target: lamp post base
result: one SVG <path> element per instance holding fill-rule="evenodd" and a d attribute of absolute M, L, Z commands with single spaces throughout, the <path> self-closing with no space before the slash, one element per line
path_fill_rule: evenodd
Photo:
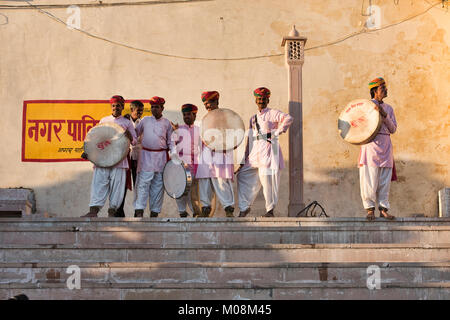
<path fill-rule="evenodd" d="M 293 203 L 288 205 L 288 217 L 296 217 L 299 212 L 303 209 L 305 208 L 305 207 L 304 203 L 294 204 Z"/>

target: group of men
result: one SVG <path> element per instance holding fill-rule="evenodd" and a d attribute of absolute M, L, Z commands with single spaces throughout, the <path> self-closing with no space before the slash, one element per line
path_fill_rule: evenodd
<path fill-rule="evenodd" d="M 211 212 L 211 201 L 214 192 L 225 211 L 227 217 L 234 217 L 235 198 L 232 184 L 236 175 L 240 217 L 246 217 L 262 185 L 265 200 L 266 214 L 262 217 L 274 217 L 274 209 L 278 201 L 278 193 L 280 181 L 280 171 L 285 167 L 278 139 L 279 135 L 286 132 L 294 120 L 290 115 L 268 107 L 271 90 L 261 86 L 253 91 L 258 112 L 250 118 L 244 161 L 234 173 L 233 151 L 213 151 L 201 141 L 199 128 L 195 123 L 198 107 L 192 104 L 184 104 L 181 108 L 184 125 L 175 125 L 163 116 L 165 100 L 160 97 L 153 97 L 150 101 L 152 116 L 141 119 L 144 105 L 139 101 L 132 101 L 131 106 L 131 115 L 122 116 L 125 100 L 120 96 L 113 96 L 110 101 L 112 114 L 101 119 L 100 123 L 113 122 L 123 127 L 132 145 L 130 159 L 126 158 L 112 168 L 103 168 L 95 167 L 91 188 L 90 211 L 83 217 L 96 217 L 109 196 L 108 217 L 124 217 L 123 207 L 127 188 L 131 190 L 131 179 L 135 186 L 134 217 L 142 217 L 148 201 L 150 208 L 150 217 L 157 217 L 161 211 L 163 200 L 163 168 L 170 158 L 184 165 L 198 181 L 201 210 L 200 217 L 208 217 Z M 372 141 L 361 146 L 358 162 L 361 198 L 369 220 L 375 220 L 375 211 L 377 204 L 381 218 L 394 219 L 388 212 L 390 182 L 396 178 L 392 141 L 389 136 L 396 132 L 397 125 L 393 108 L 382 100 L 388 95 L 384 78 L 379 77 L 369 82 L 370 95 L 382 118 L 381 129 Z M 215 91 L 202 92 L 201 99 L 206 109 L 209 113 L 219 107 L 219 93 Z M 180 217 L 188 217 L 187 206 L 193 211 L 192 200 L 189 194 L 176 200 Z M 81 156 L 87 158 L 86 153 Z"/>
<path fill-rule="evenodd" d="M 268 107 L 271 90 L 261 86 L 253 91 L 258 112 L 249 120 L 248 140 L 246 138 L 245 158 L 238 170 L 234 173 L 233 151 L 217 151 L 211 149 L 201 141 L 200 128 L 194 124 L 199 107 L 192 104 L 185 104 L 181 106 L 184 124 L 180 125 L 172 123 L 163 116 L 165 98 L 155 96 L 150 101 L 152 116 L 141 117 L 143 113 L 143 104 L 139 101 L 133 101 L 130 106 L 131 114 L 122 117 L 125 101 L 122 96 L 113 96 L 110 100 L 112 114 L 101 119 L 100 123 L 112 122 L 121 126 L 131 143 L 130 155 L 111 168 L 102 168 L 94 166 L 89 212 L 82 217 L 97 217 L 100 210 L 105 204 L 109 194 L 108 217 L 125 217 L 123 209 L 127 188 L 131 190 L 132 182 L 135 186 L 134 199 L 134 217 L 142 217 L 148 201 L 150 210 L 150 217 L 157 217 L 161 212 L 164 196 L 163 173 L 165 164 L 171 159 L 185 166 L 198 181 L 201 210 L 198 217 L 208 217 L 211 212 L 212 197 L 214 192 L 224 209 L 227 217 L 234 217 L 235 198 L 232 184 L 236 175 L 240 217 L 245 217 L 250 211 L 251 206 L 262 185 L 266 206 L 266 213 L 263 217 L 274 217 L 274 209 L 277 203 L 280 178 L 280 170 L 285 167 L 278 139 L 279 135 L 286 132 L 293 121 L 290 115 Z M 210 112 L 219 108 L 219 91 L 207 91 L 202 93 L 201 98 L 206 110 Z M 194 216 L 190 193 L 176 200 L 180 217 L 188 217 L 187 207 L 189 206 Z M 85 152 L 82 157 L 87 159 Z"/>

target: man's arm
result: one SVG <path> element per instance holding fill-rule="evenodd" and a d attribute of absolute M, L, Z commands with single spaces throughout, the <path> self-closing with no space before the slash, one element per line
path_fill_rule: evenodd
<path fill-rule="evenodd" d="M 278 123 L 278 128 L 279 129 L 275 130 L 275 136 L 279 136 L 280 134 L 285 133 L 293 122 L 294 118 L 290 115 L 277 110 L 276 119 L 276 120 Z"/>

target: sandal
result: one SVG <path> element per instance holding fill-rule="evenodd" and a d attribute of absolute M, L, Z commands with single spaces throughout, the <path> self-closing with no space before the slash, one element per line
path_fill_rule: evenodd
<path fill-rule="evenodd" d="M 395 216 L 391 215 L 387 212 L 388 209 L 381 207 L 379 208 L 380 212 L 380 217 L 390 220 L 394 220 L 395 218 Z"/>
<path fill-rule="evenodd" d="M 372 221 L 375 220 L 375 208 L 369 208 L 371 209 L 367 209 L 368 214 L 367 214 L 366 218 L 368 221 Z"/>

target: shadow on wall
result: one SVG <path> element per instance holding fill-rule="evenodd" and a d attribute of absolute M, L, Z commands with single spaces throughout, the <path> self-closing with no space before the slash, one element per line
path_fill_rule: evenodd
<path fill-rule="evenodd" d="M 417 214 L 423 214 L 430 217 L 438 217 L 438 191 L 450 183 L 447 166 L 413 161 L 407 161 L 396 159 L 398 181 L 392 182 L 390 195 L 391 213 L 400 217 L 408 217 Z M 307 165 L 305 170 L 304 197 L 306 205 L 315 200 L 322 205 L 330 217 L 365 217 L 360 197 L 358 168 L 328 168 L 309 171 Z M 92 171 L 86 171 L 77 175 L 76 179 L 68 180 L 62 183 L 50 184 L 44 187 L 34 187 L 37 203 L 38 213 L 48 212 L 51 216 L 76 217 L 88 212 Z M 279 202 L 275 212 L 276 216 L 288 216 L 287 209 L 289 201 L 289 195 L 288 162 L 282 172 L 279 195 Z M 165 194 L 161 217 L 178 217 L 176 201 Z M 265 202 L 261 189 L 248 216 L 259 216 L 265 213 Z M 133 203 L 134 199 L 134 192 L 128 192 L 125 207 L 125 213 L 127 217 L 132 217 L 134 213 Z M 234 183 L 235 201 L 235 217 L 239 214 L 236 183 Z M 225 217 L 225 212 L 218 202 L 215 217 Z M 108 201 L 100 212 L 100 216 L 107 216 Z M 148 217 L 148 206 L 144 215 Z"/>

